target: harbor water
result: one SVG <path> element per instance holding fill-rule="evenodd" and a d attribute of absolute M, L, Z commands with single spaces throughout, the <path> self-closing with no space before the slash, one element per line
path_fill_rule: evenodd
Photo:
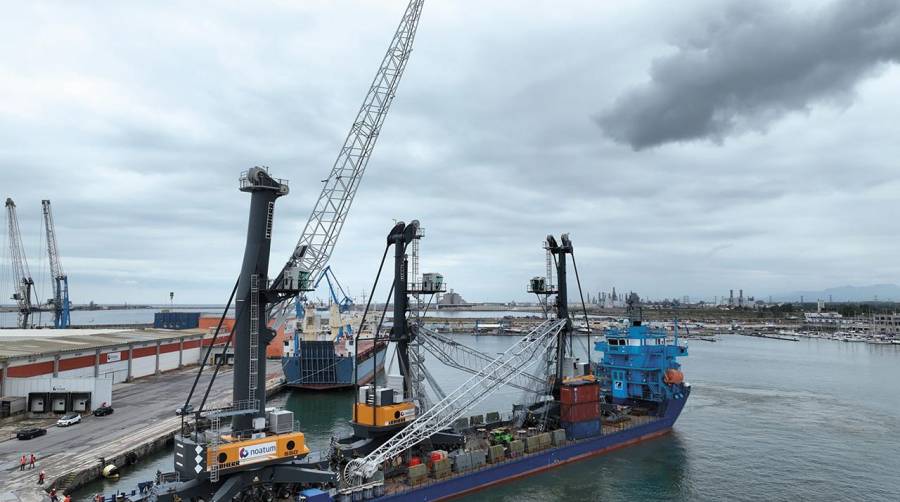
<path fill-rule="evenodd" d="M 628 501 L 641 500 L 894 501 L 900 499 L 900 383 L 900 345 L 870 345 L 811 339 L 794 342 L 725 335 L 716 343 L 692 342 L 689 356 L 683 360 L 686 378 L 693 386 L 692 396 L 671 435 L 487 490 L 461 500 L 517 502 L 560 500 Z M 347 434 L 353 393 L 284 393 L 277 399 L 298 415 L 312 449 L 326 448 L 332 435 Z M 76 493 L 78 501 L 100 491 L 111 493 L 117 487 L 131 489 L 138 480 L 152 479 L 157 469 L 171 469 L 171 452 L 165 452 L 124 473 L 119 483 L 98 482 Z M 510 337 L 466 336 L 459 339 L 490 354 L 503 351 L 511 342 Z M 465 380 L 467 376 L 434 363 L 428 366 L 447 391 Z M 491 411 L 514 401 L 518 392 L 504 391 L 480 411 Z"/>

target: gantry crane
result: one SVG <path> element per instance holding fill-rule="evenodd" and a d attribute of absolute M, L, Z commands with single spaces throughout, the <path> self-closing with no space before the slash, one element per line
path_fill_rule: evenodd
<path fill-rule="evenodd" d="M 18 327 L 23 328 L 28 328 L 31 313 L 36 310 L 31 298 L 34 287 L 34 283 L 29 270 L 19 227 L 15 203 L 11 198 L 7 198 L 5 204 L 7 215 L 10 258 L 15 284 L 14 292 L 11 298 L 16 301 L 18 309 Z"/>
<path fill-rule="evenodd" d="M 49 200 L 42 200 L 42 208 L 44 225 L 46 233 L 46 237 L 53 290 L 53 298 L 48 301 L 51 305 L 54 315 L 54 327 L 59 328 L 68 328 L 70 324 L 70 307 L 67 276 L 62 268 L 58 248 L 54 221 Z"/>
<path fill-rule="evenodd" d="M 317 281 L 331 255 L 352 203 L 410 56 L 424 0 L 410 0 L 403 16 L 334 164 L 294 250 L 289 259 L 274 281 L 276 288 L 284 279 L 286 273 L 298 267 L 307 272 L 313 283 Z M 272 316 L 276 318 L 276 327 L 281 325 L 290 309 L 289 301 L 272 307 Z"/>

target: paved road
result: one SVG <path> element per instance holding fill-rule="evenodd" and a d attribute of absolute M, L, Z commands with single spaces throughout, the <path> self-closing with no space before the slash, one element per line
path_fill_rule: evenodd
<path fill-rule="evenodd" d="M 175 409 L 182 405 L 192 383 L 196 371 L 195 367 L 140 379 L 132 383 L 118 384 L 113 389 L 114 414 L 103 417 L 85 416 L 80 424 L 62 428 L 45 424 L 47 435 L 25 441 L 15 440 L 0 441 L 0 494 L 6 489 L 16 489 L 36 482 L 38 472 L 43 466 L 49 479 L 57 477 L 61 471 L 71 469 L 88 462 L 96 462 L 99 457 L 114 455 L 146 437 L 158 434 L 161 430 L 177 428 L 177 420 L 174 414 Z M 231 400 L 232 371 L 223 369 L 217 378 L 209 397 L 210 402 L 224 403 Z M 19 457 L 33 452 L 38 458 L 37 469 L 19 473 Z M 209 375 L 201 378 L 193 403 L 197 404 L 209 381 Z M 269 376 L 280 375 L 281 370 L 279 361 L 269 361 Z"/>

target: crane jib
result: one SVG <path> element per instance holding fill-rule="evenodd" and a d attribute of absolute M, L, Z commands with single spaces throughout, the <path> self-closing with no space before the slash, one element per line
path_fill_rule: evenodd
<path fill-rule="evenodd" d="M 282 280 L 288 270 L 298 266 L 307 271 L 314 282 L 329 260 L 382 127 L 410 55 L 424 0 L 410 0 L 396 31 L 336 159 L 291 257 L 276 278 L 276 285 Z M 289 309 L 274 309 L 283 316 Z"/>

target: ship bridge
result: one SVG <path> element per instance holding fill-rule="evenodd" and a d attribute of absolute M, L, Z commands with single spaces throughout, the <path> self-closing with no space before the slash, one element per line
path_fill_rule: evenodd
<path fill-rule="evenodd" d="M 611 328 L 606 331 L 605 341 L 598 341 L 594 349 L 604 354 L 602 361 L 598 365 L 598 374 L 612 396 L 614 402 L 622 404 L 632 404 L 636 401 L 653 402 L 661 402 L 669 399 L 678 388 L 674 385 L 683 382 L 683 376 L 676 358 L 688 355 L 687 347 L 678 344 L 677 333 L 673 343 L 668 343 L 666 331 L 659 329 L 653 329 L 636 321 L 626 329 Z"/>

